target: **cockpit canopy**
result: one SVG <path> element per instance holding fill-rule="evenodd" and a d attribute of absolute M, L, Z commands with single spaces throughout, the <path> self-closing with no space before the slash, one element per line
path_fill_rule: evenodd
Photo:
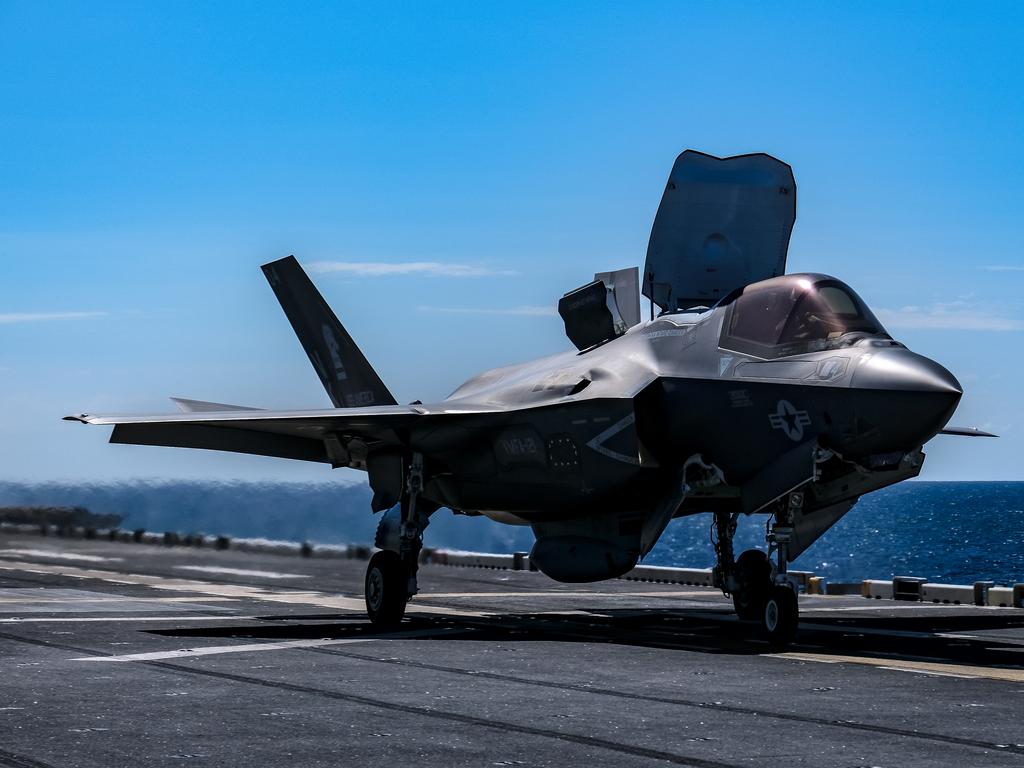
<path fill-rule="evenodd" d="M 855 341 L 858 337 L 849 334 L 879 335 L 889 338 L 881 324 L 855 292 L 839 280 L 822 275 L 794 274 L 770 279 L 749 285 L 734 292 L 721 303 L 728 306 L 719 346 L 768 359 L 833 348 Z"/>

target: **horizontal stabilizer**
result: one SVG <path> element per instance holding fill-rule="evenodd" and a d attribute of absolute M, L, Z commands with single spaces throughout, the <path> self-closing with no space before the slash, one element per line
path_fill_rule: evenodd
<path fill-rule="evenodd" d="M 998 435 L 984 431 L 974 427 L 947 427 L 939 432 L 938 434 L 959 436 L 982 437 L 998 437 Z"/>
<path fill-rule="evenodd" d="M 174 402 L 181 412 L 186 413 L 222 412 L 235 411 L 258 411 L 262 409 L 243 406 L 204 401 L 183 398 L 171 397 L 170 399 Z"/>

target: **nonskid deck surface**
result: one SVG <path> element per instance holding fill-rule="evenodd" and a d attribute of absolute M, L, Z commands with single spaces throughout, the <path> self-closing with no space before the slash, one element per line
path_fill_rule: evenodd
<path fill-rule="evenodd" d="M 549 766 L 575 765 L 806 766 L 1023 765 L 1024 759 L 1024 611 L 870 601 L 857 597 L 801 597 L 802 623 L 796 644 L 776 652 L 758 638 L 756 625 L 737 622 L 728 601 L 712 589 L 614 581 L 591 585 L 559 585 L 534 572 L 423 566 L 421 589 L 399 631 L 378 633 L 365 620 L 362 595 L 364 562 L 0 535 L 0 766 L 356 765 Z"/>

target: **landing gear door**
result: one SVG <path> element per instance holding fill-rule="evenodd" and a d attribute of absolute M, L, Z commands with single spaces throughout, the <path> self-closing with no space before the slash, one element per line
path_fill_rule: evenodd
<path fill-rule="evenodd" d="M 712 306 L 731 291 L 751 283 L 784 274 L 789 241 L 796 214 L 796 183 L 790 166 L 764 153 L 718 158 L 688 149 L 676 159 L 652 228 L 642 280 L 643 294 L 666 311 L 684 310 L 698 306 Z"/>
<path fill-rule="evenodd" d="M 854 505 L 858 498 L 844 500 L 826 507 L 811 511 L 801 510 L 793 515 L 793 530 L 787 548 L 787 555 L 790 560 L 795 560 L 822 535 L 839 521 Z"/>

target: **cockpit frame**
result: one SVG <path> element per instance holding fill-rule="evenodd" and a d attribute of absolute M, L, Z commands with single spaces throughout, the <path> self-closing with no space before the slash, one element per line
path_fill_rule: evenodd
<path fill-rule="evenodd" d="M 845 283 L 829 276 L 812 274 L 794 274 L 774 278 L 745 286 L 732 292 L 719 304 L 726 306 L 719 343 L 720 349 L 742 353 L 765 359 L 773 359 L 847 346 L 866 336 L 892 339 L 881 324 L 860 297 Z"/>

